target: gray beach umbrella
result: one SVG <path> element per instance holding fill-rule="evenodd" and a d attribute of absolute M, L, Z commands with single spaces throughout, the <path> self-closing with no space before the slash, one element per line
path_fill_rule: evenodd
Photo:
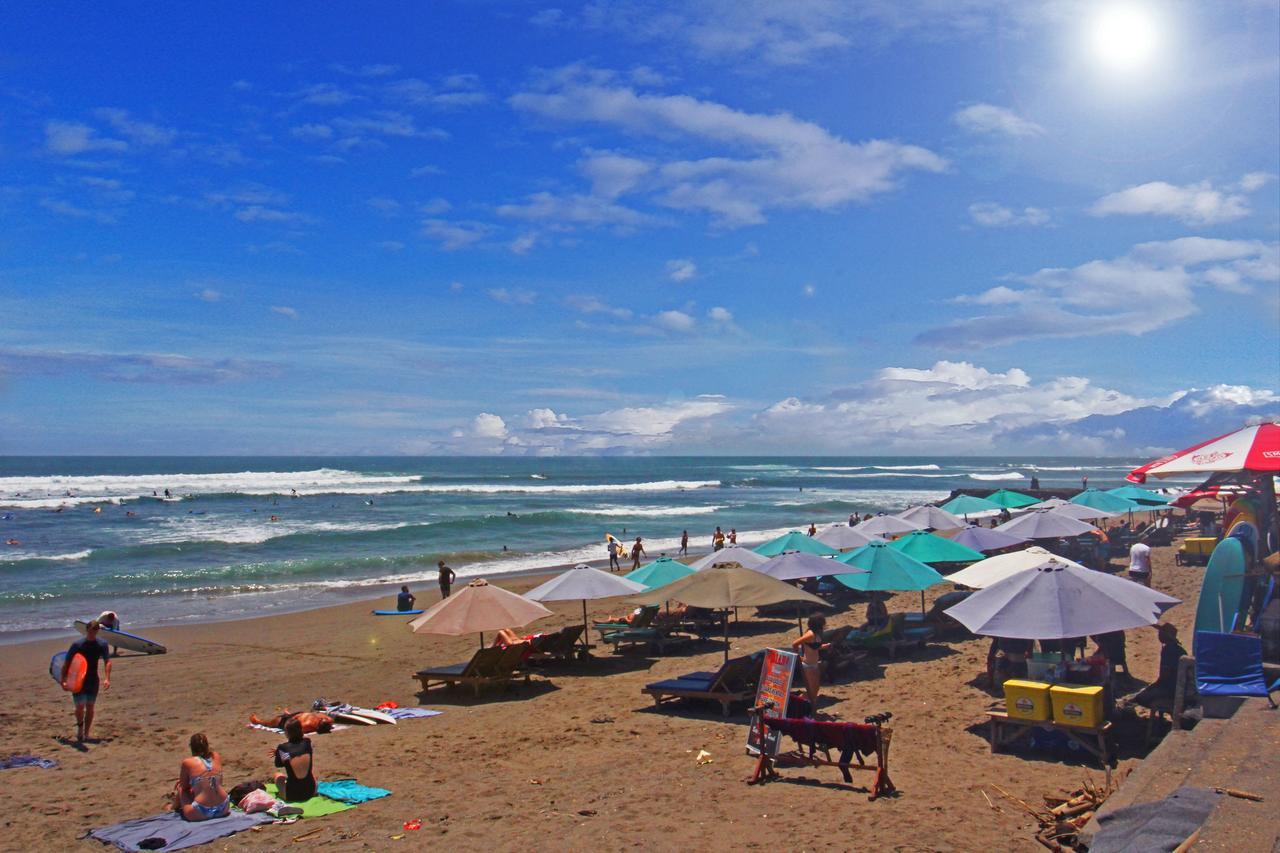
<path fill-rule="evenodd" d="M 925 525 L 890 515 L 879 515 L 858 524 L 854 529 L 870 537 L 879 537 L 899 535 L 922 529 Z"/>
<path fill-rule="evenodd" d="M 873 537 L 846 524 L 834 524 L 818 532 L 815 538 L 829 547 L 842 550 L 862 547 L 868 543 Z"/>
<path fill-rule="evenodd" d="M 999 525 L 994 529 L 1028 539 L 1065 538 L 1082 535 L 1093 530 L 1093 526 L 1069 516 L 1061 514 L 1054 510 L 1036 510 L 1025 514 Z"/>
<path fill-rule="evenodd" d="M 628 595 L 646 590 L 645 585 L 584 565 L 579 565 L 525 593 L 524 597 L 536 602 L 574 600 L 581 600 L 583 611 L 583 640 L 584 650 L 588 643 L 587 631 L 588 622 L 586 601 Z"/>
<path fill-rule="evenodd" d="M 955 515 L 937 506 L 927 504 L 910 508 L 900 513 L 896 517 L 913 524 L 921 525 L 925 529 L 941 531 L 957 530 L 966 527 L 966 522 Z"/>
<path fill-rule="evenodd" d="M 790 552 L 773 557 L 755 570 L 778 580 L 789 581 L 846 573 L 849 567 L 832 559 L 802 552 Z"/>
<path fill-rule="evenodd" d="M 714 565 L 724 563 L 736 563 L 749 568 L 756 568 L 771 559 L 745 547 L 734 545 L 701 557 L 689 565 L 697 572 Z"/>
<path fill-rule="evenodd" d="M 1094 635 L 1155 624 L 1163 612 L 1181 601 L 1132 581 L 1083 568 L 1056 557 L 1050 557 L 1037 564 L 975 593 L 944 612 L 976 634 L 1015 639 L 1050 640 Z"/>

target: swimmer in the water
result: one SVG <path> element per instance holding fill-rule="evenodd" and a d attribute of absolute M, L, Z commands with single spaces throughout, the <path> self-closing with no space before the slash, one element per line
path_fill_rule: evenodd
<path fill-rule="evenodd" d="M 14 538 L 6 539 L 6 544 L 12 546 L 20 545 L 20 541 Z"/>

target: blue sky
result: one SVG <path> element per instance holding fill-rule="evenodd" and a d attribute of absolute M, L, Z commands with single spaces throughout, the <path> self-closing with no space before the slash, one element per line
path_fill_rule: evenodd
<path fill-rule="evenodd" d="M 1126 414 L 1170 406 L 1191 440 L 1219 422 L 1280 411 L 1280 50 L 1275 3 L 904 2 L 610 3 L 441 2 L 359 10 L 299 3 L 110 7 L 13 1 L 0 14 L 0 311 L 0 453 L 1100 452 L 1156 446 L 1124 428 Z"/>

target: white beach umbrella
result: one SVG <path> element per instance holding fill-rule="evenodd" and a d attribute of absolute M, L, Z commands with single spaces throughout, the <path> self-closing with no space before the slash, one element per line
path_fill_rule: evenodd
<path fill-rule="evenodd" d="M 854 529 L 870 537 L 881 537 L 899 535 L 923 529 L 923 525 L 891 515 L 878 515 L 857 525 Z"/>
<path fill-rule="evenodd" d="M 583 613 L 583 646 L 588 646 L 587 630 L 588 622 L 586 601 L 632 594 L 646 590 L 645 585 L 584 565 L 579 565 L 525 593 L 525 598 L 538 602 L 547 601 L 582 600 Z"/>
<path fill-rule="evenodd" d="M 946 581 L 975 589 L 988 587 L 1006 578 L 1041 564 L 1051 558 L 1083 568 L 1080 564 L 1057 555 L 1039 546 L 1032 546 L 1023 550 L 986 558 L 947 576 Z"/>
<path fill-rule="evenodd" d="M 958 530 L 966 526 L 966 522 L 955 515 L 934 505 L 925 504 L 920 506 L 912 507 L 895 515 L 899 518 L 910 523 L 919 524 L 925 529 L 940 531 Z"/>
<path fill-rule="evenodd" d="M 1077 519 L 1059 513 L 1055 510 L 1037 510 L 1022 515 L 996 527 L 995 529 L 1029 539 L 1062 538 L 1082 535 L 1094 529 L 1091 525 Z"/>
<path fill-rule="evenodd" d="M 797 580 L 845 573 L 849 573 L 849 567 L 830 558 L 802 552 L 789 552 L 774 557 L 754 570 L 779 580 Z"/>
<path fill-rule="evenodd" d="M 724 563 L 736 563 L 750 569 L 754 569 L 767 562 L 769 558 L 744 547 L 735 545 L 711 553 L 689 564 L 697 572 L 714 565 Z"/>
<path fill-rule="evenodd" d="M 1031 511 L 1040 510 L 1048 510 L 1080 520 L 1095 520 L 1116 518 L 1118 514 L 1056 498 L 1054 498 L 1026 508 Z"/>
<path fill-rule="evenodd" d="M 861 547 L 871 541 L 872 537 L 846 524 L 834 524 L 818 532 L 815 538 L 827 546 L 841 550 Z"/>
<path fill-rule="evenodd" d="M 457 636 L 478 632 L 483 648 L 483 632 L 521 626 L 550 615 L 551 611 L 542 605 L 500 587 L 491 585 L 483 578 L 471 582 L 460 591 L 442 600 L 408 623 L 413 632 Z"/>

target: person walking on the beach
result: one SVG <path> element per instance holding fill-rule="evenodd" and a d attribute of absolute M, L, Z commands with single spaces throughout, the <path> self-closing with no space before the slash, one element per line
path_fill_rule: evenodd
<path fill-rule="evenodd" d="M 397 597 L 397 610 L 402 612 L 414 609 L 415 597 L 411 594 L 407 585 L 403 585 L 400 592 Z"/>
<path fill-rule="evenodd" d="M 452 584 L 456 576 L 454 571 L 450 568 L 446 566 L 444 560 L 438 561 L 438 580 L 442 598 L 446 598 L 450 596 Z"/>
<path fill-rule="evenodd" d="M 807 534 L 810 537 L 815 537 L 817 532 L 816 526 L 812 521 L 808 529 Z"/>
<path fill-rule="evenodd" d="M 720 527 L 717 526 L 713 535 L 713 551 L 718 551 L 724 548 L 725 537 Z"/>
<path fill-rule="evenodd" d="M 641 557 L 646 554 L 642 544 L 642 538 L 637 536 L 631 550 L 631 555 L 633 563 L 633 570 L 639 569 Z"/>
<path fill-rule="evenodd" d="M 99 688 L 109 691 L 111 666 L 110 651 L 105 641 L 98 639 L 100 624 L 96 619 L 86 625 L 85 637 L 71 644 L 66 654 L 59 679 L 65 682 L 73 655 L 79 654 L 84 658 L 87 666 L 85 678 L 79 691 L 73 693 L 77 731 L 76 742 L 91 741 L 91 729 L 95 714 L 95 706 Z M 103 673 L 100 681 L 98 674 L 98 662 L 103 661 Z"/>
<path fill-rule="evenodd" d="M 728 544 L 731 546 L 736 546 L 737 542 L 736 528 L 731 528 L 731 529 L 728 535 Z"/>
<path fill-rule="evenodd" d="M 687 555 L 688 551 L 688 531 L 683 529 L 680 543 L 679 554 L 682 555 Z"/>
<path fill-rule="evenodd" d="M 1128 573 L 1130 579 L 1145 586 L 1150 587 L 1151 583 L 1151 547 L 1142 542 L 1136 542 L 1130 549 L 1130 562 Z"/>
<path fill-rule="evenodd" d="M 621 550 L 621 546 L 618 540 L 611 537 L 608 541 L 609 565 L 611 571 L 617 570 L 621 570 L 619 559 L 619 554 Z"/>
<path fill-rule="evenodd" d="M 1088 476 L 1082 476 L 1082 490 L 1088 490 Z"/>

